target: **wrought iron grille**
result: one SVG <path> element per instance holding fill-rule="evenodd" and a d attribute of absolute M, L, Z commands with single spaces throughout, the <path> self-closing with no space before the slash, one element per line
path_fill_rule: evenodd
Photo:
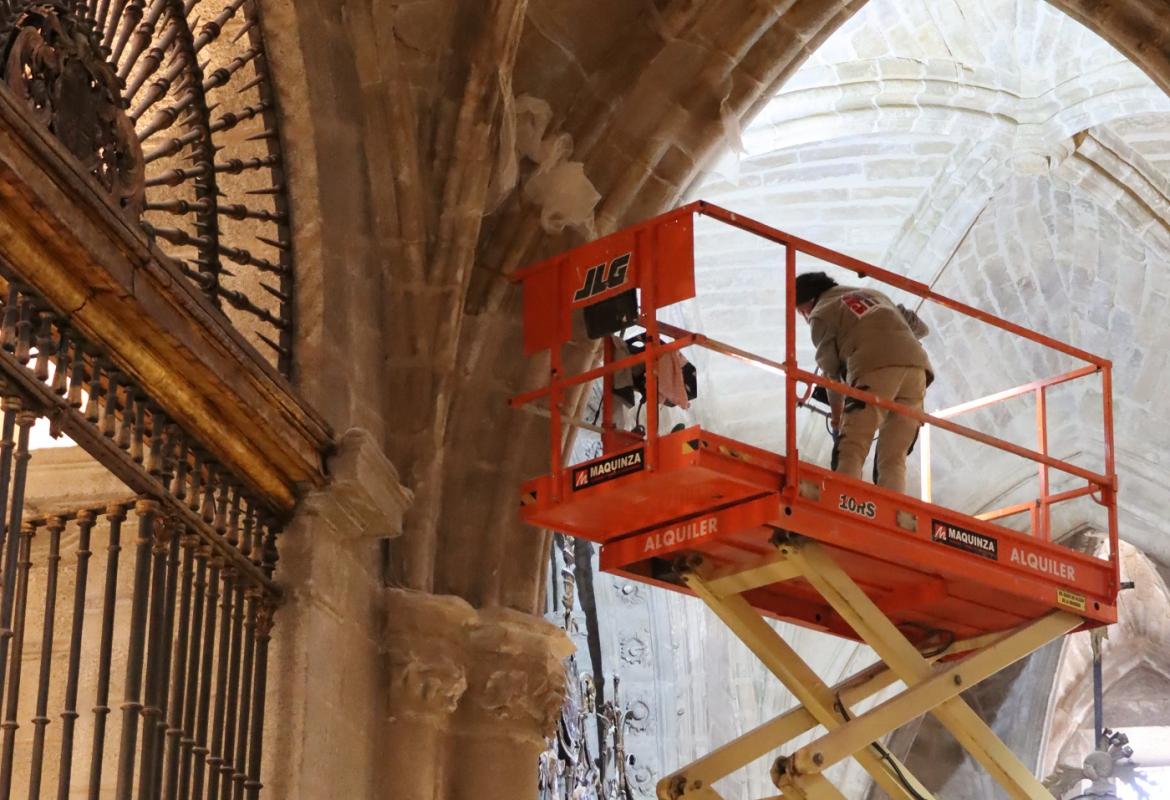
<path fill-rule="evenodd" d="M 288 210 L 275 110 L 255 0 L 228 0 L 221 5 L 202 0 L 0 0 L 0 72 L 6 85 L 24 102 L 31 116 L 44 124 L 128 213 L 138 220 L 187 275 L 230 320 L 286 376 L 291 367 L 293 285 Z"/>
<path fill-rule="evenodd" d="M 19 790 L 32 799 L 48 795 L 98 797 L 238 799 L 259 797 L 269 634 L 279 594 L 271 579 L 276 563 L 277 526 L 271 512 L 153 403 L 148 392 L 119 372 L 107 355 L 86 344 L 69 329 L 68 321 L 0 270 L 9 281 L 0 310 L 0 778 L 0 800 Z M 134 499 L 29 518 L 24 510 L 31 426 L 43 416 L 119 477 Z"/>
<path fill-rule="evenodd" d="M 600 697 L 598 682 L 604 680 L 599 652 L 589 652 L 593 672 L 580 670 L 576 654 L 565 660 L 567 689 L 556 732 L 538 761 L 538 800 L 634 800 L 642 795 L 636 792 L 629 773 L 633 760 L 627 753 L 625 739 L 631 714 L 622 702 L 619 693 L 620 679 L 614 674 L 609 698 Z M 546 616 L 558 621 L 570 636 L 577 632 L 577 575 L 591 575 L 594 566 L 588 562 L 578 565 L 573 540 L 554 533 L 550 550 L 549 586 L 546 595 Z M 586 602 L 581 610 L 584 614 L 587 642 L 596 641 L 598 621 L 596 607 Z"/>
<path fill-rule="evenodd" d="M 258 798 L 268 647 L 272 618 L 272 599 L 190 529 L 163 513 L 157 500 L 142 499 L 22 521 L 19 530 L 7 525 L 3 539 L 0 659 L 6 668 L 0 674 L 4 710 L 0 746 L 0 798 L 19 792 L 29 797 Z M 14 484 L 29 454 L 5 438 L 2 443 L 15 462 Z M 28 412 L 8 410 L 3 418 L 20 417 Z M 16 494 L 10 520 L 19 520 Z"/>

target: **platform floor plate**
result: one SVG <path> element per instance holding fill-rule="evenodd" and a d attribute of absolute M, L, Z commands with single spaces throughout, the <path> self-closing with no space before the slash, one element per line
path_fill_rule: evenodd
<path fill-rule="evenodd" d="M 600 542 L 602 570 L 687 593 L 676 569 L 680 556 L 702 556 L 713 568 L 734 571 L 766 558 L 785 532 L 821 541 L 844 570 L 910 638 L 968 637 L 1010 629 L 1054 610 L 1073 611 L 1095 625 L 1116 622 L 1116 581 L 1109 562 L 987 522 L 845 477 L 803 462 L 799 466 L 799 486 L 787 488 L 785 458 L 693 427 L 661 438 L 653 455 L 641 446 L 531 481 L 524 486 L 522 516 L 530 523 Z M 803 579 L 795 579 L 748 591 L 744 596 L 762 614 L 854 639 L 858 637 Z"/>

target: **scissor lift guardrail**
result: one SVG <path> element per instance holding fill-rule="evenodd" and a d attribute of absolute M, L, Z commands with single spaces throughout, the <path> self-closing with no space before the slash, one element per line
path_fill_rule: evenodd
<path fill-rule="evenodd" d="M 602 569 L 701 598 L 798 699 L 800 706 L 662 780 L 658 795 L 666 800 L 719 797 L 710 784 L 819 725 L 825 735 L 777 762 L 772 775 L 785 798 L 841 798 L 822 772 L 844 758 L 855 758 L 892 798 L 928 798 L 931 794 L 877 742 L 893 729 L 926 712 L 932 713 L 1014 798 L 1046 798 L 1051 796 L 957 694 L 1071 630 L 1114 623 L 1119 582 L 1110 362 L 941 295 L 929 287 L 700 201 L 522 270 L 526 355 L 549 351 L 549 383 L 513 399 L 515 407 L 545 399 L 550 420 L 550 472 L 521 487 L 522 516 L 527 522 L 600 542 Z M 1084 362 L 1077 368 L 928 415 L 801 368 L 796 356 L 794 290 L 798 251 L 858 273 Z M 772 360 L 658 320 L 658 309 L 694 296 L 694 216 L 709 217 L 784 246 L 786 356 L 783 362 Z M 698 346 L 784 376 L 786 440 L 784 453 L 772 453 L 698 427 L 659 434 L 657 367 L 663 353 Z M 895 493 L 802 461 L 796 445 L 797 413 L 817 385 L 924 423 L 921 499 Z M 1035 500 L 975 516 L 932 503 L 930 430 L 938 428 L 1035 463 L 1039 490 Z M 1048 451 L 1047 393 L 1052 386 L 1100 376 L 1104 462 L 1100 471 L 1056 459 Z M 577 310 L 637 288 L 640 326 L 645 332 L 645 350 L 620 360 L 606 338 L 598 367 L 567 375 L 563 355 Z M 866 643 L 880 656 L 879 664 L 833 689 L 827 688 L 763 618 L 778 618 Z M 1106 559 L 1079 552 L 1052 541 L 1051 507 L 1087 495 L 1106 508 L 1110 551 Z M 601 423 L 602 456 L 580 464 L 563 464 L 564 429 L 574 421 L 562 407 L 572 391 L 598 379 L 604 383 Z M 954 422 L 954 416 L 1026 395 L 1036 400 L 1037 446 L 1028 448 Z M 617 429 L 612 397 L 615 373 L 640 364 L 646 369 L 646 429 L 639 436 Z M 849 707 L 896 681 L 906 684 L 902 693 L 856 716 Z M 1054 469 L 1084 482 L 1058 494 L 1049 489 Z M 1030 532 L 1011 531 L 996 520 L 1029 512 Z"/>

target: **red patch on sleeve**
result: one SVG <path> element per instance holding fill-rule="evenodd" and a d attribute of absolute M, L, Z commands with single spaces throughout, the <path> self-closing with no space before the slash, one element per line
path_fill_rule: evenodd
<path fill-rule="evenodd" d="M 859 318 L 878 305 L 878 302 L 869 297 L 859 293 L 854 293 L 843 296 L 840 301 Z"/>

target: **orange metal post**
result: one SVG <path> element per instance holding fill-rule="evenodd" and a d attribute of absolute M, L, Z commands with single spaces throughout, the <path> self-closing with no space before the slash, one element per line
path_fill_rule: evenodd
<path fill-rule="evenodd" d="M 641 323 L 645 331 L 645 389 L 646 411 L 646 469 L 653 472 L 658 462 L 658 383 L 659 331 L 655 299 L 656 295 L 656 247 L 648 250 L 645 231 L 640 231 L 636 238 L 636 256 L 644 266 L 641 295 L 642 313 Z"/>
<path fill-rule="evenodd" d="M 1115 468 L 1113 407 L 1112 400 L 1112 366 L 1110 362 L 1106 362 L 1102 370 L 1103 417 L 1106 474 L 1110 480 L 1109 489 L 1102 491 L 1102 499 L 1106 502 L 1109 518 L 1110 561 L 1114 568 L 1114 575 L 1119 571 L 1119 553 L 1116 500 L 1117 478 Z"/>
<path fill-rule="evenodd" d="M 604 432 L 602 436 L 602 443 L 603 453 L 608 453 L 611 447 L 612 434 L 615 429 L 613 418 L 614 410 L 613 401 L 614 379 L 614 373 L 606 372 L 603 377 L 602 406 L 602 428 Z M 603 366 L 607 366 L 613 362 L 615 354 L 615 350 L 612 337 L 606 335 L 602 348 Z"/>
<path fill-rule="evenodd" d="M 562 465 L 561 450 L 562 444 L 561 433 L 562 429 L 561 412 L 561 404 L 563 396 L 560 378 L 562 370 L 562 359 L 561 346 L 557 345 L 549 349 L 550 367 L 550 388 L 549 401 L 550 423 L 550 455 L 551 469 L 554 474 L 560 471 Z M 560 500 L 559 486 L 553 486 L 553 500 Z"/>
<path fill-rule="evenodd" d="M 924 424 L 921 429 L 919 443 L 921 458 L 920 476 L 921 480 L 921 499 L 928 503 L 932 502 L 932 458 L 931 449 L 932 427 L 928 424 Z"/>
<path fill-rule="evenodd" d="M 786 358 L 785 362 L 786 382 L 786 452 L 787 466 L 785 478 L 786 482 L 785 490 L 790 494 L 795 494 L 798 486 L 799 457 L 797 450 L 796 414 L 797 394 L 797 361 L 795 335 L 796 326 L 795 321 L 796 310 L 795 303 L 796 252 L 790 245 L 786 250 L 785 268 L 786 282 Z"/>
<path fill-rule="evenodd" d="M 1033 532 L 1046 541 L 1051 540 L 1050 524 L 1049 490 L 1049 467 L 1041 462 L 1038 466 L 1039 488 L 1038 531 Z M 1042 386 L 1035 390 L 1036 402 L 1037 444 L 1039 452 L 1046 456 L 1049 454 L 1048 447 L 1046 388 Z"/>

